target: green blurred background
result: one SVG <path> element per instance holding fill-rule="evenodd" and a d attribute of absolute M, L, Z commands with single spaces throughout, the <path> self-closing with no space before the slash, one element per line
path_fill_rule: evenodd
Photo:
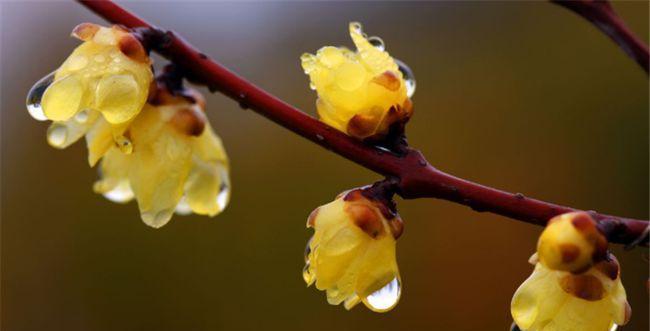
<path fill-rule="evenodd" d="M 1 7 L 2 239 L 2 327 L 6 331 L 40 330 L 506 330 L 510 323 L 509 302 L 516 288 L 533 270 L 527 262 L 541 228 L 437 200 L 399 201 L 399 210 L 407 226 L 397 248 L 404 287 L 400 304 L 388 314 L 375 314 L 360 306 L 349 312 L 326 303 L 324 293 L 306 287 L 301 278 L 304 245 L 312 233 L 304 228 L 308 213 L 343 190 L 375 181 L 380 177 L 295 135 L 218 94 L 208 96 L 209 119 L 224 140 L 231 159 L 234 190 L 230 207 L 218 218 L 176 216 L 168 225 L 157 231 L 141 223 L 135 204 L 115 205 L 90 191 L 97 172 L 87 166 L 84 142 L 59 152 L 45 142 L 46 124 L 30 119 L 23 102 L 31 84 L 58 66 L 79 42 L 67 36 L 78 22 L 105 22 L 73 2 L 2 2 Z M 313 114 L 315 97 L 299 64 L 299 55 L 329 44 L 350 46 L 346 23 L 358 19 L 369 34 L 382 36 L 391 54 L 409 64 L 416 74 L 415 115 L 408 128 L 409 143 L 422 149 L 436 167 L 481 183 L 571 206 L 638 218 L 648 218 L 648 78 L 639 67 L 596 29 L 570 12 L 545 2 L 506 2 L 334 3 L 132 2 L 125 5 L 156 25 L 178 32 L 216 60 L 292 104 Z M 626 330 L 648 330 L 647 251 L 641 247 L 629 253 L 615 247 L 634 316 Z M 648 2 L 616 2 L 614 7 L 644 41 L 648 39 Z"/>

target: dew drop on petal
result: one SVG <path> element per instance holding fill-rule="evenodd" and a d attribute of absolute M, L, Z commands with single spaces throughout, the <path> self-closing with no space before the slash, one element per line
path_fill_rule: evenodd
<path fill-rule="evenodd" d="M 218 193 L 216 197 L 216 200 L 218 208 L 218 214 L 225 209 L 229 201 L 230 197 L 230 186 L 228 173 L 226 168 L 222 166 L 221 171 L 221 182 Z"/>
<path fill-rule="evenodd" d="M 131 154 L 133 151 L 133 145 L 131 141 L 127 137 L 123 136 L 119 136 L 115 138 L 115 142 L 120 151 L 126 154 Z"/>
<path fill-rule="evenodd" d="M 175 211 L 176 214 L 186 216 L 192 214 L 192 210 L 185 196 L 183 196 L 177 205 Z"/>
<path fill-rule="evenodd" d="M 369 308 L 379 311 L 386 311 L 390 309 L 396 305 L 400 297 L 401 293 L 401 284 L 397 276 L 392 281 L 380 289 L 366 297 L 365 301 Z"/>
<path fill-rule="evenodd" d="M 385 46 L 384 42 L 381 38 L 376 36 L 371 36 L 373 37 L 368 38 L 368 42 L 373 46 L 378 49 L 378 50 L 383 51 L 385 50 Z"/>
<path fill-rule="evenodd" d="M 85 56 L 81 55 L 74 55 L 68 59 L 64 65 L 65 66 L 67 70 L 74 71 L 80 70 L 84 68 L 87 64 L 88 60 Z"/>
<path fill-rule="evenodd" d="M 415 91 L 416 87 L 416 82 L 415 77 L 412 70 L 403 62 L 399 60 L 395 59 L 395 61 L 398 65 L 399 69 L 403 76 L 405 83 L 407 95 L 409 98 L 412 97 Z"/>
<path fill-rule="evenodd" d="M 81 110 L 75 115 L 74 119 L 79 123 L 85 123 L 88 119 L 89 115 L 88 114 L 88 110 Z"/>
<path fill-rule="evenodd" d="M 103 194 L 105 198 L 113 202 L 120 203 L 124 203 L 129 201 L 134 198 L 134 194 L 130 187 L 128 181 L 124 180 L 119 183 L 116 187 L 109 191 Z"/>
<path fill-rule="evenodd" d="M 618 326 L 617 324 L 613 324 L 609 331 L 616 331 L 618 327 Z"/>
<path fill-rule="evenodd" d="M 52 72 L 35 83 L 29 91 L 27 96 L 26 103 L 27 109 L 30 115 L 35 119 L 39 121 L 45 121 L 48 119 L 45 115 L 41 106 L 41 101 L 46 89 L 52 84 L 56 72 Z"/>
<path fill-rule="evenodd" d="M 171 218 L 174 212 L 175 208 L 168 209 L 164 209 L 157 212 L 149 211 L 141 213 L 141 217 L 144 223 L 150 226 L 155 228 L 159 228 L 166 224 Z"/>
<path fill-rule="evenodd" d="M 68 131 L 66 126 L 58 123 L 54 123 L 48 128 L 47 133 L 47 140 L 50 145 L 57 148 L 63 148 L 67 139 Z"/>

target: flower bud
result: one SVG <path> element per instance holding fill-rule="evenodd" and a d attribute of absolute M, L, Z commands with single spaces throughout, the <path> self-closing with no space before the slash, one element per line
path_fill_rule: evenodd
<path fill-rule="evenodd" d="M 343 302 L 346 309 L 350 309 L 361 301 L 371 310 L 381 312 L 391 310 L 397 303 L 401 293 L 401 283 L 396 258 L 396 239 L 402 232 L 402 222 L 398 215 L 393 214 L 382 202 L 364 196 L 360 188 L 340 194 L 336 200 L 313 211 L 308 220 L 307 226 L 315 228 L 315 232 L 307 247 L 306 256 L 306 263 L 303 274 L 304 279 L 308 286 L 315 283 L 317 289 L 327 291 L 327 299 L 330 304 L 337 305 Z"/>
<path fill-rule="evenodd" d="M 356 52 L 340 47 L 325 46 L 314 55 L 306 53 L 301 57 L 302 67 L 311 80 L 311 87 L 318 92 L 317 108 L 320 120 L 342 132 L 359 139 L 380 138 L 388 133 L 392 126 L 406 123 L 412 114 L 412 104 L 408 94 L 405 79 L 396 62 L 383 48 L 383 43 L 377 37 L 367 38 L 363 32 L 359 23 L 350 23 L 349 28 L 351 37 L 357 48 Z M 375 41 L 376 45 L 372 44 L 370 39 Z"/>
<path fill-rule="evenodd" d="M 537 247 L 539 261 L 549 269 L 579 273 L 585 270 L 605 256 L 607 248 L 607 241 L 597 228 L 594 220 L 586 212 L 573 212 L 557 216 L 551 219 L 539 239 Z"/>

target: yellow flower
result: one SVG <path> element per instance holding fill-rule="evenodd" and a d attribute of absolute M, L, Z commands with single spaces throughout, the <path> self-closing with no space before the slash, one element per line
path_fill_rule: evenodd
<path fill-rule="evenodd" d="M 406 92 L 412 92 L 396 62 L 383 48 L 383 43 L 376 37 L 368 38 L 363 34 L 360 23 L 350 23 L 349 30 L 353 41 L 357 48 L 356 53 L 344 47 L 339 48 L 330 46 L 323 47 L 314 55 L 306 53 L 301 56 L 302 67 L 311 80 L 311 87 L 318 92 L 317 108 L 321 121 L 357 139 L 380 138 L 388 133 L 393 125 L 403 125 L 412 116 L 412 104 Z"/>
<path fill-rule="evenodd" d="M 99 120 L 87 136 L 89 154 L 103 155 L 101 163 L 101 179 L 95 183 L 94 190 L 113 201 L 125 202 L 134 197 L 138 203 L 142 219 L 148 225 L 158 228 L 167 223 L 175 211 L 182 214 L 193 212 L 204 215 L 214 216 L 222 211 L 228 203 L 230 191 L 228 169 L 228 160 L 220 139 L 211 129 L 202 110 L 203 102 L 199 94 L 195 94 L 189 98 L 197 101 L 193 102 L 182 96 L 173 96 L 162 88 L 151 101 L 155 105 L 147 104 L 142 111 L 132 122 L 125 134 L 131 141 L 132 153 L 125 153 L 111 142 L 110 127 L 104 120 Z"/>
<path fill-rule="evenodd" d="M 396 258 L 396 239 L 402 232 L 402 222 L 398 215 L 393 214 L 385 205 L 364 196 L 361 189 L 356 189 L 340 194 L 335 201 L 318 208 L 311 213 L 306 226 L 315 228 L 315 232 L 309 243 L 305 254 L 306 264 L 303 273 L 304 280 L 309 285 L 315 283 L 317 289 L 327 291 L 327 299 L 330 304 L 337 305 L 343 302 L 346 309 L 350 309 L 361 301 L 370 309 L 377 312 L 384 312 L 393 308 L 398 302 L 401 292 L 401 283 Z"/>
<path fill-rule="evenodd" d="M 153 77 L 150 60 L 143 46 L 134 35 L 117 26 L 108 28 L 88 23 L 77 25 L 72 35 L 84 41 L 81 45 L 77 47 L 52 76 L 47 77 L 35 85 L 28 97 L 28 109 L 35 118 L 41 120 L 48 119 L 54 121 L 48 132 L 48 142 L 56 148 L 65 148 L 85 134 L 100 116 L 110 124 L 113 136 L 119 139 L 131 120 L 140 112 L 146 102 Z"/>
<path fill-rule="evenodd" d="M 576 227 L 581 231 L 590 229 L 595 223 L 586 213 L 571 213 L 558 217 L 550 223 L 540 239 L 537 252 L 529 261 L 536 266 L 533 273 L 517 290 L 511 302 L 511 313 L 515 322 L 521 330 L 534 331 L 609 331 L 616 325 L 623 325 L 629 320 L 631 312 L 620 277 L 620 268 L 618 262 L 614 256 L 606 252 L 596 259 L 584 255 L 596 246 L 583 240 L 582 234 L 576 234 L 571 227 Z M 562 247 L 568 243 L 575 245 L 579 250 L 572 248 L 568 250 L 572 259 L 566 260 L 567 254 Z M 575 272 L 566 271 L 561 269 L 553 269 L 548 265 L 559 266 L 564 269 L 581 269 Z M 547 255 L 543 263 L 542 255 Z"/>

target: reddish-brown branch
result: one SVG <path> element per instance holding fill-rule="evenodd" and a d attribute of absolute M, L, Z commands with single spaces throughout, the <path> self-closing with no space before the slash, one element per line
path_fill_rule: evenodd
<path fill-rule="evenodd" d="M 539 225 L 543 225 L 553 216 L 574 210 L 573 208 L 561 206 L 526 197 L 520 194 L 513 194 L 467 181 L 447 174 L 431 166 L 419 151 L 409 148 L 404 155 L 396 155 L 362 143 L 326 125 L 252 84 L 201 53 L 178 36 L 168 32 L 170 40 L 165 47 L 157 49 L 159 53 L 183 68 L 190 76 L 192 80 L 208 86 L 212 90 L 219 90 L 224 94 L 284 127 L 323 147 L 382 175 L 399 179 L 397 186 L 398 194 L 407 199 L 430 197 L 448 200 L 468 206 L 478 211 L 487 211 L 522 221 Z M 626 244 L 632 243 L 641 236 L 648 225 L 647 221 L 630 219 L 591 212 L 599 222 L 611 242 Z M 79 0 L 88 8 L 114 24 L 120 24 L 130 28 L 144 27 L 153 29 L 151 25 L 111 1 L 95 1 Z M 646 237 L 641 244 L 647 244 Z"/>
<path fill-rule="evenodd" d="M 602 32 L 608 36 L 629 56 L 633 59 L 648 73 L 650 58 L 648 46 L 633 34 L 625 24 L 615 12 L 609 2 L 605 0 L 551 0 L 551 1 L 572 11 L 589 21 Z"/>

